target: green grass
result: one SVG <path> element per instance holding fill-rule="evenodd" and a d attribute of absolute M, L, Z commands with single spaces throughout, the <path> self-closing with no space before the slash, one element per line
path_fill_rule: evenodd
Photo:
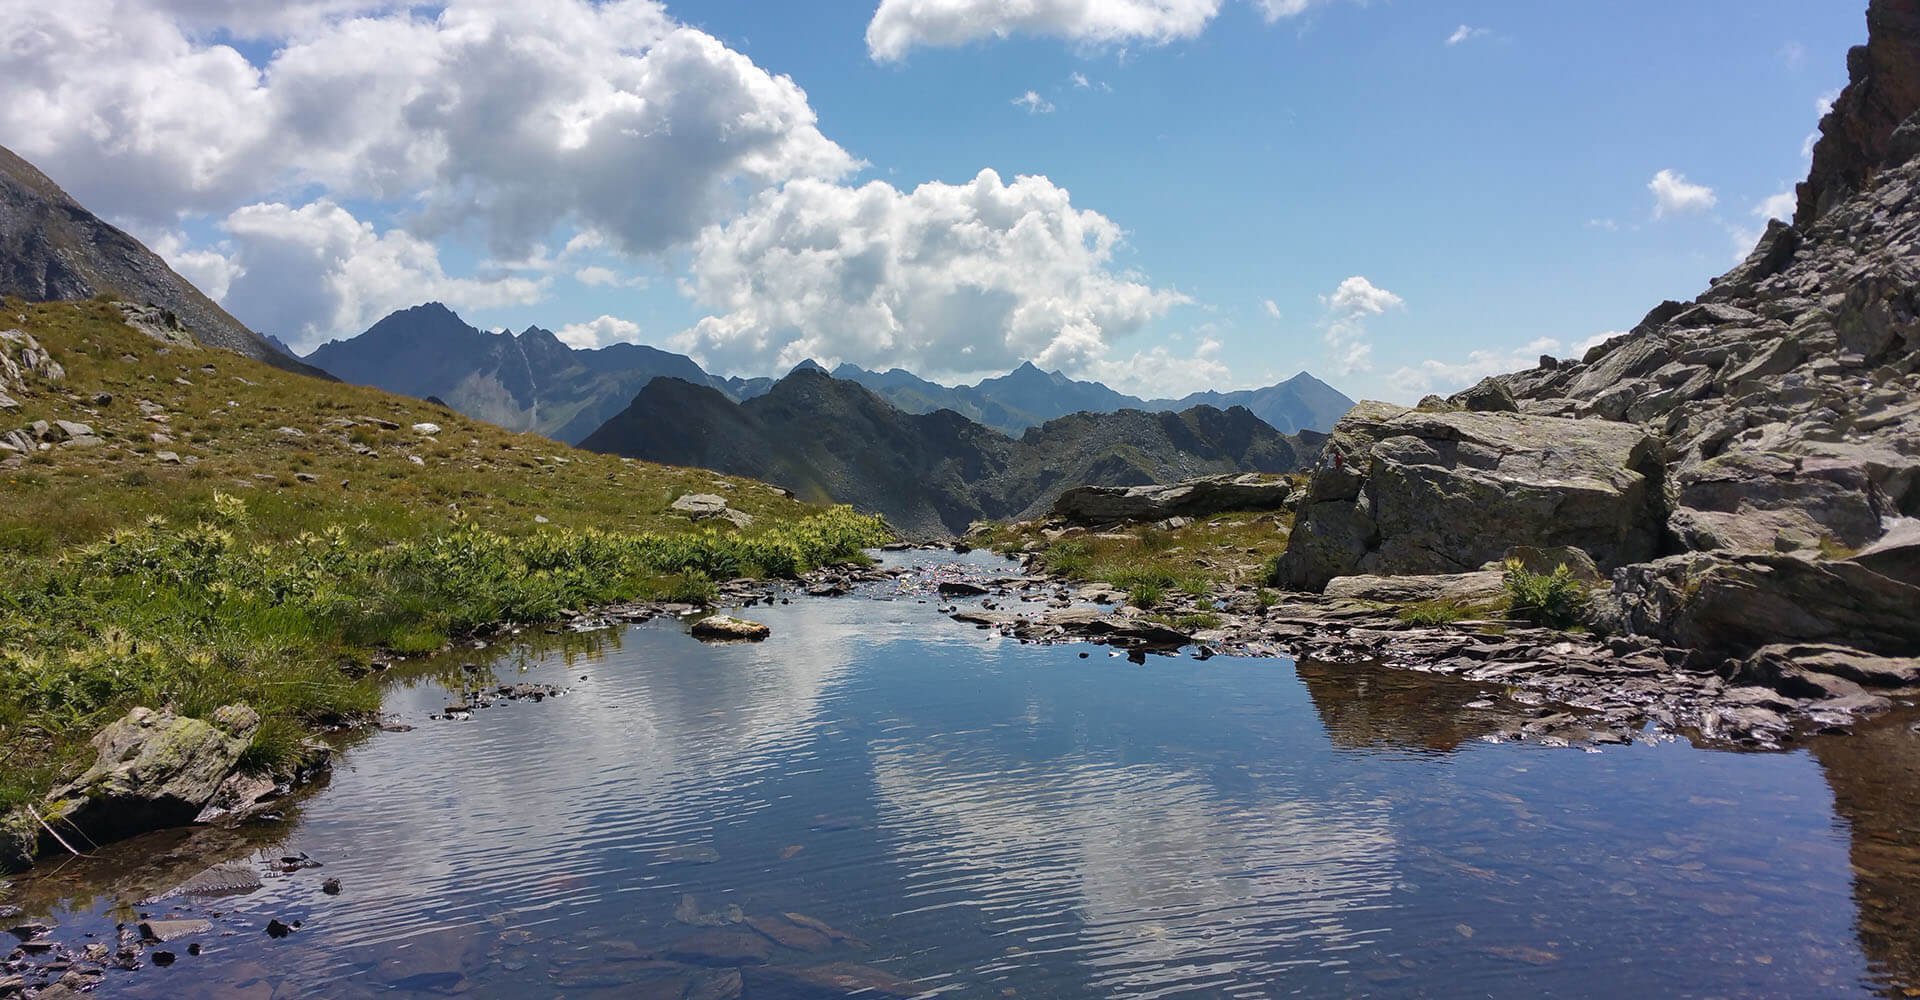
<path fill-rule="evenodd" d="M 1408 624 L 1419 626 L 1432 626 L 1452 624 L 1472 617 L 1473 611 L 1460 602 L 1447 600 L 1435 600 L 1409 605 L 1400 609 L 1398 613 L 1399 619 Z"/>
<path fill-rule="evenodd" d="M 1154 608 L 1177 594 L 1200 599 L 1244 583 L 1262 583 L 1267 579 L 1262 565 L 1285 547 L 1291 525 L 1287 512 L 1233 512 L 1213 516 L 1174 530 L 1142 526 L 1125 531 L 1101 534 L 1080 531 L 1048 541 L 1039 525 L 1000 525 L 973 541 L 1006 553 L 1015 553 L 1039 542 L 1038 561 L 1047 572 L 1072 580 L 1106 584 L 1127 593 L 1130 603 L 1142 608 Z"/>
<path fill-rule="evenodd" d="M 284 373 L 226 352 L 171 349 L 124 327 L 104 303 L 29 305 L 10 300 L 0 306 L 68 368 L 64 384 L 31 387 L 0 431 L 38 419 L 82 420 L 108 442 L 93 449 L 57 448 L 0 470 L 0 554 L 9 574 L 0 596 L 0 813 L 17 809 L 92 758 L 87 741 L 99 728 L 138 704 L 202 716 L 231 701 L 249 703 L 265 720 L 243 764 L 266 774 L 287 769 L 310 729 L 364 720 L 377 712 L 381 693 L 361 668 L 373 656 L 430 654 L 491 625 L 548 621 L 563 611 L 628 599 L 708 602 L 719 579 L 793 576 L 822 564 L 852 560 L 891 536 L 883 522 L 847 510 L 805 506 L 760 483 L 580 452 L 540 438 L 509 433 L 409 399 Z M 686 492 L 715 492 L 758 520 L 747 530 L 696 525 L 666 508 Z M 200 458 L 193 466 L 158 463 L 157 449 Z M 137 399 L 161 406 L 169 422 L 148 421 Z M 443 428 L 431 439 L 410 429 L 427 420 Z M 174 441 L 158 445 L 147 438 L 157 426 Z"/>

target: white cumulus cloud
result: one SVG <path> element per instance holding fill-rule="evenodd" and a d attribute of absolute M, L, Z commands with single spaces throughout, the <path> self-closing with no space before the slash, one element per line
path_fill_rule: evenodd
<path fill-rule="evenodd" d="M 1711 209 L 1717 205 L 1718 199 L 1712 188 L 1691 182 L 1683 175 L 1671 169 L 1663 169 L 1648 183 L 1648 190 L 1653 194 L 1655 201 L 1655 218 L 1664 218 L 1674 215 L 1703 212 Z"/>
<path fill-rule="evenodd" d="M 9 43 L 0 47 L 0 78 L 8 79 L 8 99 L 0 104 L 0 140 L 48 171 L 97 212 L 166 224 L 184 212 L 218 212 L 316 187 L 335 200 L 369 200 L 421 206 L 412 228 L 428 234 L 471 226 L 502 252 L 522 252 L 560 227 L 597 228 L 625 251 L 652 252 L 682 243 L 738 206 L 738 189 L 750 192 L 796 177 L 840 177 L 858 166 L 850 155 L 820 134 L 804 92 L 788 78 L 771 75 L 709 35 L 677 25 L 653 0 L 552 0 L 535 5 L 453 0 L 432 14 L 400 7 L 344 19 L 375 4 L 308 2 L 235 22 L 238 30 L 279 31 L 258 67 L 204 26 L 244 11 L 276 9 L 232 0 L 174 0 L 161 4 L 106 0 L 0 0 Z"/>
<path fill-rule="evenodd" d="M 457 309 L 480 309 L 536 302 L 546 293 L 547 281 L 511 275 L 484 279 L 448 276 L 443 269 L 435 245 L 398 229 L 381 232 L 330 201 L 322 200 L 297 208 L 281 203 L 259 203 L 233 212 L 221 225 L 230 236 L 226 265 L 231 277 L 221 302 L 257 329 L 279 336 L 301 351 L 334 336 L 358 333 L 389 312 L 433 299 Z"/>
<path fill-rule="evenodd" d="M 1024 35 L 1056 38 L 1087 45 L 1162 44 L 1198 36 L 1219 11 L 1221 0 L 881 0 L 867 29 L 866 39 L 871 57 L 882 62 L 902 60 L 914 47 L 951 47 L 985 39 Z"/>
<path fill-rule="evenodd" d="M 1368 341 L 1368 321 L 1389 311 L 1403 309 L 1406 303 L 1399 295 L 1378 287 L 1364 276 L 1353 276 L 1343 281 L 1333 293 L 1321 299 L 1327 311 L 1326 342 L 1330 348 L 1333 367 L 1338 374 L 1345 375 L 1371 370 L 1371 345 Z"/>
<path fill-rule="evenodd" d="M 1119 226 L 1099 213 L 1074 208 L 1069 193 L 1044 177 L 1019 177 L 1009 183 L 988 169 L 965 184 L 928 183 L 906 192 L 877 181 L 856 188 L 816 181 L 797 181 L 759 196 L 743 217 L 705 231 L 694 247 L 687 293 L 712 312 L 674 342 L 723 371 L 782 369 L 809 358 L 881 369 L 899 365 L 932 376 L 1008 369 L 1024 360 L 1074 370 L 1105 357 L 1110 344 L 1187 299 L 1118 269 L 1113 258 L 1124 236 Z"/>
<path fill-rule="evenodd" d="M 641 331 L 639 324 L 609 315 L 603 315 L 592 321 L 566 325 L 556 332 L 557 339 L 576 349 L 594 349 L 617 343 L 638 343 Z"/>

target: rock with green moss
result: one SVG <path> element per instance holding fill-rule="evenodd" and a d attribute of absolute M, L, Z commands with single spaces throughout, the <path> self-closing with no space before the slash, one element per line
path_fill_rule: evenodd
<path fill-rule="evenodd" d="M 97 734 L 91 741 L 98 754 L 93 765 L 75 780 L 50 794 L 42 814 L 70 842 L 74 833 L 95 845 L 147 831 L 192 823 L 235 768 L 260 724 L 259 715 L 245 705 L 229 705 L 216 710 L 209 721 L 138 707 Z"/>

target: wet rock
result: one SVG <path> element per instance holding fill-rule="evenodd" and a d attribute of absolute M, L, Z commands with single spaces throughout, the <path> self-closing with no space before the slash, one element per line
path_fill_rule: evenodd
<path fill-rule="evenodd" d="M 337 878 L 328 878 L 322 884 L 322 892 L 327 895 L 332 896 L 339 896 L 342 892 L 342 882 Z"/>
<path fill-rule="evenodd" d="M 202 919 L 176 919 L 174 920 L 153 920 L 142 922 L 139 926 L 139 932 L 143 940 L 159 943 L 168 943 L 190 937 L 208 933 L 214 928 L 210 921 Z"/>
<path fill-rule="evenodd" d="M 670 945 L 664 954 L 671 960 L 704 966 L 733 967 L 766 963 L 772 958 L 773 942 L 760 934 L 745 930 L 717 929 L 696 934 Z"/>
<path fill-rule="evenodd" d="M 696 621 L 691 627 L 691 634 L 696 638 L 704 640 L 733 641 L 759 641 L 770 637 L 770 628 L 763 624 L 725 615 L 715 615 Z"/>
<path fill-rule="evenodd" d="M 850 963 L 830 963 L 805 967 L 784 966 L 743 969 L 749 996 L 773 998 L 777 1000 L 833 1000 L 850 996 L 879 997 L 913 997 L 923 992 L 914 983 L 877 968 Z"/>
<path fill-rule="evenodd" d="M 221 707 L 208 722 L 138 707 L 93 737 L 97 760 L 84 774 L 50 794 L 44 810 L 50 823 L 68 823 L 94 843 L 101 843 L 138 833 L 192 822 L 219 790 L 260 724 L 257 714 L 243 705 Z"/>
<path fill-rule="evenodd" d="M 968 581 L 942 581 L 937 588 L 938 593 L 943 597 L 954 598 L 961 597 L 982 596 L 990 593 L 989 588 Z"/>
<path fill-rule="evenodd" d="M 267 936 L 274 939 L 283 939 L 291 935 L 295 931 L 293 927 L 276 918 L 270 920 L 265 929 Z"/>
<path fill-rule="evenodd" d="M 678 901 L 674 913 L 674 919 L 678 922 L 689 926 L 706 927 L 720 927 L 742 923 L 747 919 L 740 907 L 733 903 L 713 911 L 702 910 L 696 897 L 690 894 L 683 894 Z"/>
<path fill-rule="evenodd" d="M 791 950 L 816 953 L 831 950 L 835 943 L 835 938 L 824 930 L 797 922 L 783 915 L 747 917 L 745 923 L 750 927 L 780 946 Z"/>

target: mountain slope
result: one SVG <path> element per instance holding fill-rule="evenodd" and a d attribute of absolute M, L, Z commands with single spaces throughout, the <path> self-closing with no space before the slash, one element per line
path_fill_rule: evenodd
<path fill-rule="evenodd" d="M 440 303 L 430 303 L 391 314 L 357 337 L 322 344 L 307 360 L 347 381 L 419 398 L 436 397 L 464 414 L 511 429 L 539 433 L 567 443 L 578 441 L 621 410 L 642 387 L 657 377 L 673 377 L 704 385 L 711 380 L 690 358 L 641 345 L 620 344 L 594 350 L 573 350 L 549 331 L 532 326 L 520 334 L 484 332 L 468 324 Z"/>
<path fill-rule="evenodd" d="M 1266 388 L 1228 392 L 1197 392 L 1176 401 L 1158 400 L 1147 403 L 1147 408 L 1177 410 L 1203 405 L 1225 409 L 1234 406 L 1244 406 L 1267 423 L 1284 433 L 1293 433 L 1305 430 L 1327 432 L 1355 405 L 1355 401 L 1305 371 L 1289 379 Z"/>
<path fill-rule="evenodd" d="M 36 168 L 4 147 L 0 147 L 0 293 L 36 302 L 81 300 L 103 295 L 170 310 L 201 344 L 229 350 L 293 372 L 320 374 L 251 331 L 169 267 L 159 256 L 123 231 L 94 216 Z"/>
<path fill-rule="evenodd" d="M 905 412 L 862 385 L 802 366 L 761 396 L 734 405 L 719 391 L 665 378 L 643 387 L 630 407 L 581 443 L 587 449 L 753 476 L 792 489 L 804 500 L 840 502 L 883 514 L 900 530 L 925 537 L 963 531 L 974 520 L 1030 516 L 1045 509 L 1063 491 L 1076 485 L 1133 485 L 1231 471 L 1285 472 L 1304 466 L 1317 451 L 1319 435 L 1286 439 L 1242 407 L 1226 411 L 1201 406 L 1182 413 L 1073 414 L 1032 429 L 1017 441 L 948 409 L 919 415 Z"/>

